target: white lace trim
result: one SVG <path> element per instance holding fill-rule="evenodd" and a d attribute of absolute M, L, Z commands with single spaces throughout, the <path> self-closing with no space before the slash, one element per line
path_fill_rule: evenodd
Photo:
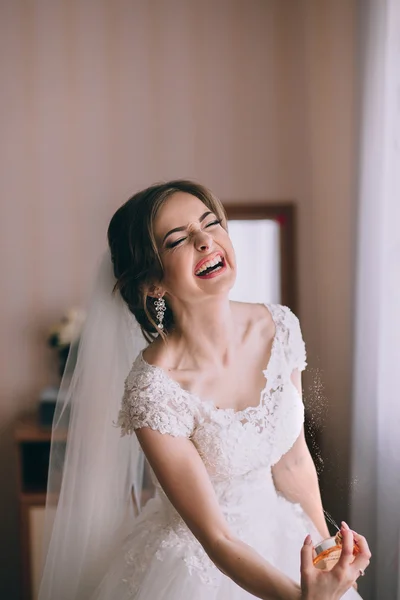
<path fill-rule="evenodd" d="M 161 375 L 162 369 L 152 370 L 150 365 L 146 365 L 143 360 L 136 360 L 125 382 L 125 390 L 120 411 L 118 417 L 117 425 L 121 427 L 121 435 L 131 434 L 136 429 L 147 426 L 164 434 L 189 437 L 194 429 L 194 415 L 188 404 L 186 395 L 174 386 L 168 384 Z"/>

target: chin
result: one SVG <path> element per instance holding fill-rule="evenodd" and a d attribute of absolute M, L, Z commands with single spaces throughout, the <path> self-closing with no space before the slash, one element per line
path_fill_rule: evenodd
<path fill-rule="evenodd" d="M 235 283 L 236 279 L 236 274 L 233 272 L 229 273 L 226 273 L 222 276 L 213 280 L 207 280 L 203 283 L 207 284 L 202 286 L 200 281 L 202 291 L 207 291 L 211 296 L 218 295 L 228 295 Z"/>

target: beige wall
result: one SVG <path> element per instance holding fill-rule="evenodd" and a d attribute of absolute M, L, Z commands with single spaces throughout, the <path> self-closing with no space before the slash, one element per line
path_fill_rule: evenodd
<path fill-rule="evenodd" d="M 14 453 L 11 436 L 15 420 L 25 409 L 35 406 L 40 389 L 49 382 L 53 357 L 45 345 L 45 329 L 66 308 L 80 301 L 104 243 L 107 223 L 113 211 L 137 189 L 160 179 L 191 176 L 211 187 L 224 201 L 259 201 L 295 198 L 299 206 L 300 315 L 309 353 L 310 372 L 305 379 L 305 392 L 312 386 L 315 366 L 322 369 L 329 409 L 329 425 L 323 432 L 323 451 L 334 458 L 324 475 L 334 495 L 327 494 L 327 505 L 339 519 L 346 515 L 347 438 L 351 382 L 353 243 L 355 203 L 354 186 L 354 115 L 355 0 L 224 0 L 171 0 L 167 1 L 99 0 L 15 0 L 0 4 L 1 133 L 0 168 L 2 261 L 0 415 L 0 540 L 0 596 L 11 600 L 17 597 L 18 540 L 14 485 Z"/>

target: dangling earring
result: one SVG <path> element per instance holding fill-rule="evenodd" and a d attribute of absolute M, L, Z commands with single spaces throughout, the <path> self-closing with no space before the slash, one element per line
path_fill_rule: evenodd
<path fill-rule="evenodd" d="M 158 329 L 162 330 L 164 328 L 163 324 L 164 314 L 166 310 L 166 304 L 164 299 L 160 294 L 158 298 L 154 302 L 154 304 L 158 321 L 157 325 Z"/>

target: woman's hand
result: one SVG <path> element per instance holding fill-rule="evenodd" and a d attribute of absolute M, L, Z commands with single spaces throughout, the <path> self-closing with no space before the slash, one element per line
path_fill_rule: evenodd
<path fill-rule="evenodd" d="M 313 545 L 310 536 L 307 536 L 301 551 L 301 578 L 302 600 L 337 600 L 343 596 L 363 573 L 369 564 L 371 555 L 368 545 L 364 537 L 351 531 L 344 522 L 341 529 L 343 539 L 342 552 L 339 560 L 331 571 L 322 571 L 315 567 L 313 563 Z M 356 541 L 360 551 L 354 559 L 353 551 L 354 541 Z"/>

